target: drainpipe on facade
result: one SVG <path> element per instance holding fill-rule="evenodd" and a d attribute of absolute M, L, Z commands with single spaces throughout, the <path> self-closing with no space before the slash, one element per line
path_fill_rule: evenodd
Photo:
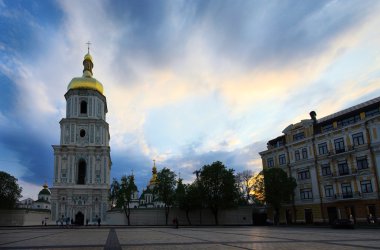
<path fill-rule="evenodd" d="M 297 212 L 295 204 L 294 193 L 294 192 L 293 190 L 292 199 L 293 216 L 293 219 L 295 225 L 297 222 Z M 290 160 L 288 148 L 286 145 L 285 148 L 287 159 L 287 164 L 290 178 L 291 176 L 292 178 L 291 171 Z"/>
<path fill-rule="evenodd" d="M 323 199 L 321 193 L 322 195 L 320 177 L 318 171 L 317 155 L 316 153 L 315 136 L 314 131 L 313 129 L 312 146 L 313 144 L 314 161 L 315 169 L 317 180 L 318 189 L 320 202 L 320 209 L 323 223 L 325 223 L 325 216 L 323 206 Z"/>
<path fill-rule="evenodd" d="M 323 201 L 321 187 L 320 176 L 319 178 L 318 167 L 317 156 L 316 151 L 317 153 L 315 142 L 315 126 L 317 123 L 317 119 L 316 117 L 317 115 L 315 111 L 311 111 L 309 114 L 312 120 L 313 120 L 312 131 L 312 144 L 314 156 L 314 160 L 315 172 L 316 173 L 318 189 L 320 202 L 320 209 L 323 223 L 325 223 L 325 216 L 323 208 Z"/>

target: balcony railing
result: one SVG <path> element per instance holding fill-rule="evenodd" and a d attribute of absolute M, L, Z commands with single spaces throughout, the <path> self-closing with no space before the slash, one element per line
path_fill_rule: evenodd
<path fill-rule="evenodd" d="M 347 192 L 345 193 L 339 193 L 335 194 L 334 198 L 337 199 L 351 199 L 356 198 L 354 199 L 361 198 L 362 196 L 360 192 Z"/>
<path fill-rule="evenodd" d="M 347 153 L 354 151 L 355 151 L 356 148 L 360 146 L 346 146 L 343 148 L 336 149 L 332 150 L 329 150 L 327 154 L 329 156 L 333 156 L 338 154 Z M 365 148 L 365 146 L 362 147 Z"/>
<path fill-rule="evenodd" d="M 337 154 L 344 153 L 345 152 L 345 148 L 340 148 L 342 149 L 335 149 L 335 153 Z"/>
<path fill-rule="evenodd" d="M 339 176 L 343 176 L 348 175 L 350 174 L 348 169 L 344 171 L 339 171 Z"/>
<path fill-rule="evenodd" d="M 346 171 L 342 171 L 334 172 L 331 174 L 332 177 L 337 178 L 350 176 L 354 176 L 357 175 L 358 171 L 355 167 L 354 169 L 350 169 Z"/>
<path fill-rule="evenodd" d="M 350 199 L 372 199 L 377 198 L 378 193 L 376 192 L 365 193 L 359 192 L 349 192 L 347 193 L 338 193 L 334 195 L 328 197 L 324 197 L 324 200 L 327 201 L 343 200 Z"/>

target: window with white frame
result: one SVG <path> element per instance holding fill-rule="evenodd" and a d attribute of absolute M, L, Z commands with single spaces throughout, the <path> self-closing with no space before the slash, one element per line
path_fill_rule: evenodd
<path fill-rule="evenodd" d="M 305 171 L 301 171 L 297 173 L 298 179 L 299 180 L 311 179 L 310 178 L 310 174 L 309 170 L 303 170 Z"/>
<path fill-rule="evenodd" d="M 301 200 L 305 200 L 314 198 L 313 197 L 312 190 L 311 188 L 307 188 L 305 189 L 300 189 L 300 194 Z"/>
<path fill-rule="evenodd" d="M 343 140 L 343 138 L 339 138 L 334 140 L 335 149 L 336 153 L 340 153 L 345 152 L 344 138 Z"/>
<path fill-rule="evenodd" d="M 328 153 L 328 149 L 326 141 L 325 143 L 318 144 L 318 147 L 319 155 L 323 155 Z"/>
<path fill-rule="evenodd" d="M 371 193 L 373 192 L 372 185 L 370 180 L 365 180 L 360 182 L 361 186 L 361 189 L 362 193 Z"/>
<path fill-rule="evenodd" d="M 348 126 L 348 125 L 356 123 L 356 122 L 361 120 L 359 114 L 355 115 L 351 117 L 347 118 L 337 122 L 337 126 L 340 128 L 341 127 Z"/>
<path fill-rule="evenodd" d="M 280 156 L 279 154 L 279 165 L 283 165 L 286 164 L 286 159 L 285 154 L 281 154 Z"/>
<path fill-rule="evenodd" d="M 357 167 L 358 170 L 367 169 L 368 167 L 368 165 L 367 156 L 363 156 L 359 157 L 356 157 Z"/>
<path fill-rule="evenodd" d="M 352 198 L 353 196 L 352 190 L 351 183 L 343 183 L 341 184 L 342 194 L 343 198 Z"/>
<path fill-rule="evenodd" d="M 302 151 L 302 157 L 303 159 L 307 159 L 308 157 L 307 149 L 305 148 L 303 148 Z"/>
<path fill-rule="evenodd" d="M 327 185 L 324 187 L 325 191 L 325 196 L 328 197 L 333 197 L 334 195 L 334 190 L 332 185 Z"/>
<path fill-rule="evenodd" d="M 321 164 L 322 176 L 330 176 L 331 174 L 331 168 L 329 164 L 323 164 L 322 166 Z"/>
<path fill-rule="evenodd" d="M 299 150 L 295 150 L 294 155 L 295 153 L 295 160 L 297 160 L 295 161 L 300 160 L 300 154 Z"/>
<path fill-rule="evenodd" d="M 372 110 L 368 111 L 365 112 L 365 117 L 370 117 L 380 114 L 380 108 L 378 107 Z"/>
<path fill-rule="evenodd" d="M 323 133 L 325 132 L 332 131 L 334 129 L 333 124 L 330 124 L 323 126 L 321 129 Z"/>
<path fill-rule="evenodd" d="M 305 136 L 304 132 L 301 132 L 293 135 L 293 140 L 295 141 L 300 140 L 304 138 L 305 138 Z"/>
<path fill-rule="evenodd" d="M 342 160 L 344 161 L 338 161 L 338 165 L 339 175 L 341 176 L 350 174 L 349 173 L 349 168 L 346 160 Z"/>
<path fill-rule="evenodd" d="M 269 167 L 273 167 L 274 166 L 274 162 L 272 157 L 271 157 L 267 159 L 267 166 Z"/>
<path fill-rule="evenodd" d="M 355 146 L 364 144 L 364 137 L 362 132 L 354 134 L 352 136 L 353 143 Z"/>

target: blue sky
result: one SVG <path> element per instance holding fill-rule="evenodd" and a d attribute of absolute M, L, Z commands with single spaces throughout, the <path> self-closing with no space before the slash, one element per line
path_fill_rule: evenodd
<path fill-rule="evenodd" d="M 152 159 L 156 159 L 158 168 L 169 167 L 188 182 L 194 180 L 193 171 L 218 159 L 238 172 L 249 168 L 256 173 L 262 167 L 258 152 L 265 150 L 267 141 L 279 135 L 286 126 L 307 118 L 310 111 L 315 110 L 319 118 L 380 95 L 380 1 L 347 0 L 337 1 L 228 1 L 139 1 L 78 1 L 70 0 L 54 1 L 0 0 L 0 169 L 17 177 L 24 188 L 23 196 L 36 198 L 37 193 L 46 180 L 51 187 L 53 172 L 53 151 L 51 145 L 59 144 L 59 120 L 65 116 L 65 92 L 70 79 L 81 75 L 83 57 L 86 52 L 86 41 L 92 41 L 91 51 L 94 61 L 94 77 L 103 83 L 108 103 L 108 116 L 111 138 L 112 178 L 134 172 L 140 190 L 148 183 L 151 174 Z"/>

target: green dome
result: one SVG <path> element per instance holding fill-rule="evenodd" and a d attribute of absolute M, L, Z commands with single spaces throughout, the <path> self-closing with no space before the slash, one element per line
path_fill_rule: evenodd
<path fill-rule="evenodd" d="M 49 189 L 48 190 L 48 185 L 46 183 L 43 185 L 43 189 L 39 192 L 39 195 L 51 195 L 51 193 Z"/>
<path fill-rule="evenodd" d="M 51 192 L 47 189 L 43 188 L 45 189 L 42 189 L 39 193 L 39 195 L 51 195 Z"/>

